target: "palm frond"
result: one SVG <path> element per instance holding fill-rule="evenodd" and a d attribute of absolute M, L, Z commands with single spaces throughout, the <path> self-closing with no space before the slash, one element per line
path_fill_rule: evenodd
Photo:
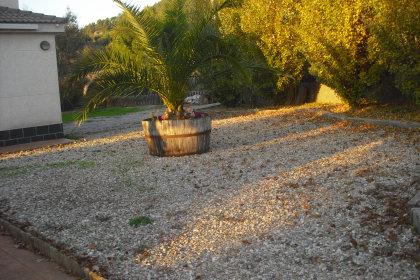
<path fill-rule="evenodd" d="M 155 50 L 151 44 L 150 39 L 151 34 L 157 34 L 159 29 L 158 24 L 149 17 L 142 15 L 140 7 L 134 5 L 128 4 L 120 0 L 113 0 L 123 11 L 129 25 L 133 28 L 133 32 L 137 35 L 136 40 L 139 44 L 147 56 L 148 56 L 158 65 L 164 65 L 160 56 Z"/>
<path fill-rule="evenodd" d="M 223 41 L 216 27 L 218 14 L 222 9 L 235 6 L 242 1 L 238 0 L 229 0 L 205 2 L 196 2 L 209 7 L 195 9 L 198 14 L 195 18 L 186 14 L 184 5 L 186 0 L 174 0 L 165 10 L 163 19 L 150 16 L 150 9 L 145 12 L 135 5 L 128 4 L 120 0 L 114 0 L 123 11 L 123 17 L 119 22 L 119 27 L 120 34 L 116 35 L 117 40 L 104 50 L 94 51 L 86 51 L 81 57 L 74 70 L 74 76 L 78 78 L 90 78 L 87 88 L 95 89 L 88 94 L 90 99 L 86 106 L 81 120 L 87 117 L 88 112 L 111 97 L 118 96 L 137 95 L 147 89 L 158 94 L 170 111 L 182 110 L 182 105 L 188 90 L 188 81 L 191 74 L 208 65 L 224 63 L 226 69 L 234 69 L 246 79 L 247 74 L 243 65 Z"/>

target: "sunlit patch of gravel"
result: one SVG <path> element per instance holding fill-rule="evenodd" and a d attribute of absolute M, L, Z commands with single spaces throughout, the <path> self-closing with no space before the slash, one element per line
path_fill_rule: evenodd
<path fill-rule="evenodd" d="M 419 131 L 401 130 L 326 120 L 312 111 L 288 109 L 259 111 L 247 110 L 226 111 L 213 109 L 212 151 L 207 154 L 177 158 L 150 157 L 140 128 L 96 134 L 95 138 L 60 147 L 7 155 L 0 158 L 0 208 L 2 215 L 75 255 L 81 260 L 92 260 L 98 270 L 110 279 L 416 279 L 418 272 L 415 266 L 416 241 L 408 223 L 405 203 L 415 194 L 415 187 L 410 183 L 419 168 Z M 137 227 L 129 226 L 129 219 L 140 216 L 149 217 L 154 223 Z"/>

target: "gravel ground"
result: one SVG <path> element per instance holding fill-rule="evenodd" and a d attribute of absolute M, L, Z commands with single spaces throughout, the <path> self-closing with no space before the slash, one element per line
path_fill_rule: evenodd
<path fill-rule="evenodd" d="M 78 139 L 81 138 L 90 139 L 98 136 L 101 137 L 114 134 L 136 130 L 141 126 L 141 120 L 149 117 L 153 115 L 159 115 L 163 113 L 165 109 L 165 107 L 161 105 L 150 105 L 146 106 L 142 106 L 140 112 L 132 113 L 114 117 L 97 117 L 89 119 L 81 126 L 74 122 L 64 124 L 64 132 L 66 137 Z M 199 105 L 192 105 L 193 110 L 199 110 L 220 105 L 220 103 L 211 103 L 213 104 Z"/>
<path fill-rule="evenodd" d="M 95 130 L 95 136 L 66 146 L 0 156 L 0 210 L 2 215 L 89 263 L 109 279 L 418 279 L 416 257 L 419 241 L 408 224 L 406 203 L 416 191 L 411 181 L 420 169 L 419 131 L 378 127 L 325 119 L 311 111 L 288 109 L 257 111 L 214 109 L 209 110 L 213 116 L 212 151 L 203 155 L 175 158 L 156 158 L 148 155 L 146 144 L 138 127 L 131 124 L 115 130 Z M 130 219 L 142 216 L 152 219 L 150 224 L 135 226 L 129 224 Z M 131 123 L 139 123 L 139 119 L 132 119 Z"/>

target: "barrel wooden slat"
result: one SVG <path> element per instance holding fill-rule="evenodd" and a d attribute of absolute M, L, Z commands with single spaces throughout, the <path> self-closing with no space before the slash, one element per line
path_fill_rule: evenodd
<path fill-rule="evenodd" d="M 165 120 L 161 121 L 154 119 L 147 119 L 142 121 L 145 137 L 148 144 L 150 154 L 158 156 L 179 156 L 204 153 L 210 150 L 211 117 L 205 116 L 200 118 L 187 119 L 183 120 Z"/>

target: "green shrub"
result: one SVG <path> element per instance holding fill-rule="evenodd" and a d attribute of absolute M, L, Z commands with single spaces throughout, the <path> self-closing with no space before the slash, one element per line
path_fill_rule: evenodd
<path fill-rule="evenodd" d="M 135 227 L 147 225 L 153 223 L 153 220 L 151 218 L 144 216 L 138 216 L 140 217 L 135 217 L 129 220 L 129 225 Z"/>
<path fill-rule="evenodd" d="M 297 85 L 307 73 L 306 69 L 320 81 L 335 89 L 339 94 L 352 104 L 362 104 L 375 102 L 384 103 L 398 101 L 420 101 L 420 44 L 418 39 L 420 35 L 420 2 L 416 0 L 356 0 L 352 1 L 342 0 L 276 0 L 244 0 L 242 7 L 227 11 L 222 20 L 222 27 L 231 32 L 237 32 L 238 28 L 255 40 L 264 55 L 269 66 L 282 73 L 277 80 L 277 87 L 280 91 Z M 237 27 L 228 29 L 229 24 Z"/>
<path fill-rule="evenodd" d="M 56 36 L 57 57 L 59 82 L 62 108 L 64 110 L 68 110 L 80 105 L 82 103 L 83 93 L 83 81 L 75 81 L 71 79 L 72 67 L 79 53 L 86 45 L 88 37 L 78 28 L 76 16 L 69 10 L 67 10 L 66 18 L 69 20 L 65 28 L 65 32 Z"/>

